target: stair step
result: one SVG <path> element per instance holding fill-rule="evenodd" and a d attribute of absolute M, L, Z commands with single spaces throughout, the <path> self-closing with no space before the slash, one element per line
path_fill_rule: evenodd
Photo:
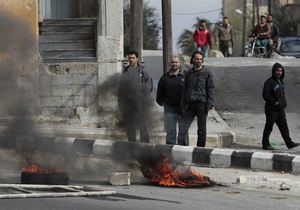
<path fill-rule="evenodd" d="M 92 33 L 63 33 L 59 34 L 55 33 L 54 34 L 48 33 L 44 34 L 43 33 L 40 37 L 39 35 L 39 41 L 59 41 L 76 40 L 94 40 L 94 34 Z"/>
<path fill-rule="evenodd" d="M 55 63 L 72 62 L 97 62 L 97 58 L 95 57 L 74 57 L 70 58 L 59 58 L 53 59 L 43 58 L 43 63 Z"/>
<path fill-rule="evenodd" d="M 44 20 L 40 31 L 39 42 L 39 50 L 42 57 L 44 63 L 51 63 L 74 62 L 97 62 L 96 53 L 96 48 L 94 32 L 97 19 L 83 18 L 70 18 L 66 19 Z"/>
<path fill-rule="evenodd" d="M 46 27 L 42 27 L 41 33 L 44 34 L 48 32 L 77 32 L 75 33 L 81 32 L 90 33 L 94 33 L 94 28 L 93 26 L 79 25 L 50 25 Z"/>
<path fill-rule="evenodd" d="M 40 51 L 40 53 L 43 58 L 47 58 L 51 59 L 56 58 L 60 58 L 77 57 L 96 57 L 96 54 L 94 49 L 90 49 L 72 50 L 67 50 L 63 49 L 65 50 L 48 50 Z"/>
<path fill-rule="evenodd" d="M 72 18 L 70 19 L 54 19 L 56 20 L 50 19 L 44 19 L 42 23 L 43 26 L 54 25 L 92 25 L 96 23 L 97 19 L 93 19 L 89 18 L 85 19 L 86 18 Z"/>
<path fill-rule="evenodd" d="M 75 42 L 76 41 L 71 41 L 53 42 L 39 42 L 39 50 L 42 51 L 48 49 L 55 49 L 53 50 L 62 49 L 84 49 L 89 48 L 87 49 L 94 48 L 95 48 L 95 44 L 94 41 L 86 40 L 88 41 L 81 40 L 83 41 L 78 40 Z"/>

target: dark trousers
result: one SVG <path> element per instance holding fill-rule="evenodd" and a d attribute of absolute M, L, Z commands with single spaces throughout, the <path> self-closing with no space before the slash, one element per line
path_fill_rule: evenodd
<path fill-rule="evenodd" d="M 148 131 L 143 113 L 136 111 L 138 112 L 135 112 L 131 110 L 132 111 L 125 111 L 125 121 L 127 129 L 127 135 L 128 141 L 133 142 L 137 141 L 136 140 L 136 127 L 140 128 L 139 129 L 140 135 L 140 141 L 143 142 L 149 143 L 149 138 Z"/>
<path fill-rule="evenodd" d="M 182 123 L 182 118 L 181 109 L 180 107 L 172 106 L 165 104 L 164 105 L 164 115 L 166 134 L 166 144 L 168 144 L 175 145 L 177 141 L 177 123 L 178 125 L 179 132 L 181 130 L 183 126 Z M 185 145 L 189 145 L 189 140 L 188 133 L 187 133 L 184 140 L 185 144 Z"/>
<path fill-rule="evenodd" d="M 270 146 L 269 138 L 271 133 L 272 132 L 274 123 L 276 123 L 278 127 L 282 137 L 285 142 L 286 145 L 288 146 L 292 144 L 292 141 L 290 137 L 289 130 L 287 123 L 285 111 L 283 110 L 279 112 L 275 111 L 270 108 L 265 108 L 266 121 L 263 133 L 262 144 L 263 148 Z"/>
<path fill-rule="evenodd" d="M 190 102 L 188 105 L 187 109 L 184 114 L 182 120 L 183 125 L 181 130 L 179 130 L 178 139 L 178 144 L 181 145 L 186 145 L 184 140 L 187 133 L 196 115 L 197 117 L 197 126 L 198 128 L 197 133 L 198 137 L 197 142 L 197 147 L 205 147 L 206 143 L 206 121 L 208 113 L 205 103 L 201 102 Z"/>
<path fill-rule="evenodd" d="M 232 57 L 232 44 L 231 42 L 221 41 L 220 40 L 219 47 L 220 50 L 224 56 L 225 57 Z"/>

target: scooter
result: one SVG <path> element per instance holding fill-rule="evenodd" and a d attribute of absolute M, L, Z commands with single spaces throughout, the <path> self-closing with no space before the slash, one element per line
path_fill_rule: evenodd
<path fill-rule="evenodd" d="M 259 36 L 249 36 L 246 38 L 249 43 L 249 45 L 245 47 L 245 57 L 253 57 L 262 58 L 266 57 L 266 54 L 267 52 L 264 46 L 262 46 L 260 40 L 257 40 L 257 37 Z"/>

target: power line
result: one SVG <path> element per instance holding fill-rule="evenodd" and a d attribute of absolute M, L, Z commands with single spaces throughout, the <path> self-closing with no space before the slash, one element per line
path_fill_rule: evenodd
<path fill-rule="evenodd" d="M 217 11 L 221 9 L 222 8 L 218 8 L 218 9 L 207 11 L 203 12 L 191 13 L 173 13 L 171 14 L 178 15 L 194 15 L 201 14 L 205 14 Z"/>

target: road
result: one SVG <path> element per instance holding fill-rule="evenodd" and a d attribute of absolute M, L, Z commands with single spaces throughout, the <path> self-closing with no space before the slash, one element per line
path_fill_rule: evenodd
<path fill-rule="evenodd" d="M 261 140 L 265 122 L 264 107 L 264 102 L 262 96 L 262 90 L 264 82 L 267 78 L 271 76 L 271 71 L 272 65 L 266 67 L 263 63 L 260 65 L 261 60 L 259 60 L 255 66 L 235 66 L 231 67 L 227 66 L 223 67 L 211 67 L 215 78 L 216 94 L 215 108 L 221 116 L 233 129 L 237 135 L 237 139 L 236 146 L 241 143 L 241 147 L 250 146 L 254 148 L 261 148 Z M 284 80 L 286 87 L 286 97 L 288 105 L 286 109 L 287 119 L 290 130 L 290 133 L 293 140 L 300 143 L 300 99 L 299 95 L 300 89 L 300 70 L 298 67 L 286 64 L 285 69 L 285 76 Z M 276 125 L 275 124 L 270 141 L 275 142 L 277 148 L 282 149 L 286 148 Z M 300 65 L 300 61 L 297 60 Z"/>
<path fill-rule="evenodd" d="M 274 210 L 289 209 L 297 209 L 300 204 L 300 177 L 291 174 L 255 171 L 225 168 L 212 168 L 191 166 L 192 169 L 209 177 L 222 186 L 217 186 L 202 188 L 177 188 L 158 186 L 143 177 L 139 169 L 135 166 L 129 164 L 91 156 L 59 154 L 35 153 L 31 158 L 36 159 L 47 158 L 49 162 L 57 162 L 58 169 L 65 165 L 64 170 L 70 174 L 70 184 L 84 186 L 85 189 L 116 191 L 116 195 L 93 197 L 86 197 L 42 198 L 10 199 L 0 199 L 0 203 L 1 209 L 47 210 L 58 209 L 136 209 L 186 209 L 190 208 L 195 209 L 222 209 L 226 210 L 239 209 L 260 209 L 270 209 Z M 1 150 L 0 153 L 0 183 L 20 183 L 20 178 L 21 170 L 25 163 L 20 153 L 13 151 Z M 111 171 L 129 171 L 131 174 L 131 186 L 112 186 L 108 181 L 108 173 Z M 284 182 L 288 183 L 292 187 L 288 190 L 280 190 L 280 185 Z M 241 177 L 246 177 L 246 182 L 242 184 L 237 183 L 236 179 Z M 6 193 L 1 189 L 0 194 Z"/>

